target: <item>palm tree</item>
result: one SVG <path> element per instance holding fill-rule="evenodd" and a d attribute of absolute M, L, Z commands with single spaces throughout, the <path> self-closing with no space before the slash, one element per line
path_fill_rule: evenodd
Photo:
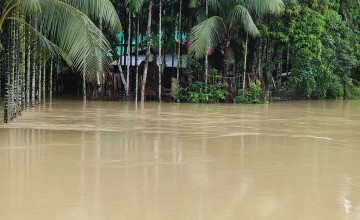
<path fill-rule="evenodd" d="M 224 65 L 223 74 L 224 76 L 227 69 L 225 61 L 228 55 L 230 47 L 230 43 L 237 37 L 240 29 L 242 29 L 248 34 L 255 38 L 261 35 L 253 19 L 252 14 L 258 15 L 264 13 L 278 13 L 282 11 L 284 7 L 282 0 L 265 1 L 259 0 L 229 0 L 227 1 L 217 2 L 218 12 L 219 15 L 210 17 L 204 21 L 195 26 L 192 30 L 190 38 L 190 52 L 195 55 L 195 57 L 199 58 L 203 57 L 207 47 L 214 47 L 221 46 L 224 54 L 223 67 Z"/>
<path fill-rule="evenodd" d="M 195 8 L 197 8 L 203 5 L 205 5 L 205 16 L 207 20 L 209 17 L 209 11 L 212 10 L 215 12 L 218 12 L 220 1 L 218 0 L 189 0 L 189 10 L 191 11 Z M 205 84 L 207 87 L 208 80 L 209 62 L 208 49 L 210 48 L 206 47 L 205 50 L 204 55 L 204 70 L 205 80 Z M 191 29 L 188 34 L 188 44 L 189 46 L 189 41 L 191 34 Z M 192 25 L 190 25 L 192 21 L 189 21 L 189 25 L 192 29 Z M 191 19 L 191 17 L 188 18 Z"/>
<path fill-rule="evenodd" d="M 147 31 L 147 35 L 146 33 L 147 39 L 147 49 L 145 63 L 144 71 L 141 86 L 141 102 L 145 102 L 145 89 L 147 78 L 149 62 L 150 57 L 151 53 L 150 48 L 151 50 L 151 43 L 150 45 L 151 39 L 151 32 L 152 16 L 153 0 L 148 0 L 148 12 Z M 139 12 L 142 7 L 143 3 L 144 5 L 144 0 L 127 0 L 127 2 L 129 9 L 134 12 Z"/>
<path fill-rule="evenodd" d="M 7 36 L 0 32 L 0 40 L 5 42 L 8 48 L 13 47 L 12 49 L 3 51 L 4 55 L 9 57 L 5 59 L 8 63 L 6 72 L 7 76 L 7 101 L 5 104 L 5 122 L 12 120 L 14 112 L 21 111 L 24 104 L 23 99 L 29 104 L 31 90 L 31 98 L 33 106 L 36 101 L 36 93 L 35 88 L 39 89 L 39 96 L 45 97 L 45 91 L 44 82 L 36 87 L 35 71 L 40 72 L 44 72 L 46 61 L 50 58 L 47 54 L 59 56 L 75 69 L 81 70 L 88 75 L 96 72 L 100 69 L 104 69 L 108 67 L 110 63 L 106 53 L 110 48 L 109 44 L 102 33 L 98 29 L 90 19 L 101 19 L 116 32 L 122 31 L 120 21 L 114 8 L 109 0 L 44 0 L 40 1 L 36 0 L 29 0 L 25 1 L 15 0 L 5 0 L 0 3 L 0 30 L 3 30 L 4 25 L 9 27 L 11 36 Z M 45 75 L 39 75 L 39 80 L 45 82 Z M 37 24 L 41 24 L 41 33 L 37 27 Z M 6 37 L 12 39 L 9 41 L 4 41 Z M 96 62 L 100 58 L 102 63 Z M 22 74 L 27 70 L 26 76 Z M 95 52 L 100 50 L 100 54 Z M 14 56 L 18 59 L 13 60 Z M 26 88 L 26 97 L 24 88 Z M 27 57 L 23 56 L 27 53 Z"/>

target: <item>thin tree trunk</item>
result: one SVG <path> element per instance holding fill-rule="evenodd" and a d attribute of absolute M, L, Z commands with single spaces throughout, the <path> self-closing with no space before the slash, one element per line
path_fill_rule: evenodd
<path fill-rule="evenodd" d="M 42 101 L 42 81 L 43 63 L 42 56 L 40 56 L 40 60 L 39 63 L 40 61 L 38 72 L 39 81 L 38 82 L 38 103 L 40 104 Z"/>
<path fill-rule="evenodd" d="M 262 84 L 263 82 L 263 77 L 262 68 L 262 64 L 263 48 L 263 42 L 262 38 L 259 39 L 258 54 L 258 60 L 257 73 L 259 78 L 261 82 Z"/>
<path fill-rule="evenodd" d="M 277 70 L 277 76 L 278 86 L 280 86 L 281 82 L 281 77 L 283 66 L 283 51 L 279 51 L 277 57 L 277 61 L 278 65 Z"/>
<path fill-rule="evenodd" d="M 36 84 L 35 79 L 36 69 L 37 61 L 36 56 L 37 58 L 37 53 L 36 49 L 34 49 L 32 55 L 32 66 L 31 83 L 31 106 L 34 107 L 36 103 L 35 91 L 36 87 L 35 82 Z M 34 22 L 35 24 L 35 30 L 37 30 L 37 20 L 36 18 Z"/>
<path fill-rule="evenodd" d="M 31 39 L 30 30 L 28 30 L 27 47 L 27 65 L 26 82 L 26 108 L 29 108 L 30 106 L 30 92 L 31 88 L 30 84 L 31 68 Z"/>
<path fill-rule="evenodd" d="M 131 50 L 131 25 L 132 21 L 131 17 L 132 15 L 129 11 L 128 20 L 128 34 L 127 51 L 127 66 L 126 83 L 126 94 L 128 100 L 129 98 L 129 90 L 130 68 Z"/>
<path fill-rule="evenodd" d="M 290 47 L 288 47 L 287 50 L 287 56 L 286 71 L 286 76 L 289 76 L 290 64 Z"/>
<path fill-rule="evenodd" d="M 12 29 L 12 22 L 10 22 L 10 24 L 7 28 L 8 30 L 3 33 L 7 33 L 3 36 L 5 36 L 5 62 L 4 60 L 5 66 L 4 65 L 5 75 L 5 87 L 4 108 L 4 123 L 8 123 L 10 121 L 9 116 L 11 115 L 10 111 L 11 107 L 11 64 L 12 60 L 11 55 L 11 45 L 12 39 L 11 41 Z"/>
<path fill-rule="evenodd" d="M 21 61 L 22 65 L 21 72 L 21 111 L 24 111 L 26 103 L 26 98 L 25 87 L 26 89 L 25 83 L 26 65 L 26 30 L 25 25 L 23 22 L 21 25 Z M 24 19 L 24 15 L 22 13 L 21 18 Z"/>
<path fill-rule="evenodd" d="M 52 101 L 53 95 L 53 60 L 51 59 L 50 63 L 50 67 L 49 82 L 49 94 L 50 102 Z"/>
<path fill-rule="evenodd" d="M 2 81 L 3 81 L 2 79 L 3 75 L 2 73 L 4 72 L 3 65 L 4 60 L 0 61 L 0 103 L 2 100 Z M 0 42 L 2 40 L 1 36 L 0 38 Z M 0 12 L 1 14 L 1 9 Z"/>
<path fill-rule="evenodd" d="M 42 74 L 43 72 L 42 81 L 42 93 L 43 101 L 46 102 L 46 63 L 45 61 L 43 65 L 43 69 Z"/>
<path fill-rule="evenodd" d="M 127 85 L 125 77 L 123 71 L 122 67 L 120 63 L 120 62 L 119 60 L 117 63 L 119 69 L 121 80 L 125 88 L 126 91 L 127 87 L 126 88 Z M 122 58 L 118 59 L 120 60 Z"/>
<path fill-rule="evenodd" d="M 11 106 L 10 108 L 10 112 L 9 117 L 10 115 L 10 121 L 11 121 L 15 118 L 16 110 L 16 97 L 17 93 L 16 90 L 17 86 L 16 82 L 17 78 L 16 66 L 17 60 L 17 52 L 18 52 L 16 48 L 18 42 L 16 41 L 18 40 L 16 28 L 15 23 L 14 21 L 11 21 L 12 25 L 11 26 L 12 32 L 11 49 L 11 56 L 10 60 L 11 64 L 11 79 L 10 83 L 11 87 L 10 92 L 11 90 L 10 99 Z M 14 10 L 13 12 L 13 16 L 16 16 Z M 16 37 L 12 38 L 14 35 Z"/>
<path fill-rule="evenodd" d="M 148 15 L 147 34 L 147 49 L 145 65 L 143 77 L 141 88 L 141 102 L 143 103 L 145 100 L 145 89 L 147 78 L 149 62 L 150 55 L 151 51 L 150 52 L 151 46 L 150 44 L 151 32 L 152 14 L 153 0 L 149 0 Z"/>
<path fill-rule="evenodd" d="M 97 83 L 97 95 L 100 95 L 102 98 L 103 87 L 102 89 L 103 85 L 102 75 L 100 71 L 97 71 L 96 73 Z M 99 20 L 99 29 L 102 33 L 103 29 L 103 21 L 101 17 Z M 99 61 L 99 70 L 100 70 L 101 64 L 102 66 L 101 60 L 100 58 Z"/>
<path fill-rule="evenodd" d="M 209 67 L 208 54 L 208 47 L 206 47 L 205 52 L 205 62 L 204 66 L 205 70 L 205 84 L 207 88 L 208 80 L 208 71 Z M 206 0 L 206 18 L 210 17 L 209 16 L 209 6 L 208 2 L 209 4 L 208 0 Z"/>
<path fill-rule="evenodd" d="M 34 107 L 35 105 L 35 100 L 36 102 L 35 95 L 35 82 L 36 66 L 36 59 L 35 61 L 36 52 L 37 51 L 33 50 L 32 62 L 32 66 L 31 83 L 31 107 Z"/>
<path fill-rule="evenodd" d="M 86 84 L 86 73 L 85 68 L 82 73 L 82 91 L 83 101 L 85 102 L 87 99 Z"/>
<path fill-rule="evenodd" d="M 137 19 L 137 26 L 136 43 L 136 62 L 135 60 L 136 64 L 136 80 L 135 97 L 135 101 L 138 102 L 138 93 L 139 87 L 138 89 L 139 79 L 139 67 L 138 63 L 139 51 L 139 43 L 140 27 L 140 18 L 138 14 Z"/>
<path fill-rule="evenodd" d="M 246 79 L 247 62 L 248 48 L 248 33 L 246 36 L 245 48 L 244 59 L 244 64 L 243 79 L 243 95 L 245 95 Z"/>
<path fill-rule="evenodd" d="M 179 39 L 178 46 L 178 57 L 177 74 L 177 78 L 179 84 L 180 80 L 180 78 L 179 80 L 180 74 L 180 68 L 182 67 L 181 62 L 181 52 L 182 36 L 181 32 L 182 22 L 182 6 L 183 0 L 180 0 L 179 17 L 179 21 L 178 26 L 179 24 L 178 31 L 178 41 Z"/>
<path fill-rule="evenodd" d="M 162 64 L 162 44 L 162 0 L 158 0 L 160 1 L 159 10 L 159 76 L 158 95 L 159 102 L 161 102 L 162 90 Z"/>

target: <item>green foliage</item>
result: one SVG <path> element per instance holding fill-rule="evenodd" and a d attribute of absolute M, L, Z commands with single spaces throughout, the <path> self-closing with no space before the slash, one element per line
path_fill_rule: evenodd
<path fill-rule="evenodd" d="M 319 58 L 322 50 L 321 37 L 324 30 L 325 21 L 323 16 L 318 12 L 306 7 L 302 7 L 298 15 L 294 17 L 290 25 L 289 34 L 290 32 L 290 41 L 293 53 L 295 58 L 294 62 L 306 60 L 311 60 Z"/>
<path fill-rule="evenodd" d="M 238 96 L 235 98 L 235 102 L 237 103 L 256 104 L 264 104 L 268 103 L 268 101 L 264 95 L 263 92 L 262 88 L 260 83 L 257 83 L 251 82 L 250 81 L 248 90 L 246 91 L 244 95 L 243 94 L 243 90 L 239 90 L 238 92 Z"/>
<path fill-rule="evenodd" d="M 352 80 L 350 80 L 347 82 L 347 86 L 349 89 L 347 94 L 347 98 L 352 99 L 354 99 L 359 100 L 360 98 L 360 87 L 359 83 L 356 82 Z"/>
<path fill-rule="evenodd" d="M 176 102 L 202 103 L 217 103 L 225 99 L 225 93 L 223 89 L 223 84 L 221 83 L 217 83 L 213 85 L 209 85 L 207 86 L 202 82 L 199 81 L 191 83 L 185 88 L 180 88 L 176 91 L 175 96 L 174 98 Z"/>
<path fill-rule="evenodd" d="M 334 74 L 324 65 L 317 63 L 304 62 L 304 70 L 298 72 L 294 72 L 294 76 L 291 77 L 288 83 L 289 88 L 290 88 L 289 92 L 292 93 L 293 97 L 304 99 L 302 98 L 311 99 L 309 98 L 317 99 L 334 98 L 338 98 L 343 96 L 343 89 L 340 77 Z"/>

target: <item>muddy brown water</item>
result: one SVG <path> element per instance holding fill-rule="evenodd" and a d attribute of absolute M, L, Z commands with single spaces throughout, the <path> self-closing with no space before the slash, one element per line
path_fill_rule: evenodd
<path fill-rule="evenodd" d="M 294 220 L 356 220 L 360 219 L 360 101 L 339 101 L 293 102 L 264 105 L 234 105 L 230 104 L 206 105 L 146 103 L 144 107 L 135 107 L 134 103 L 111 102 L 107 103 L 97 102 L 56 101 L 28 111 L 9 125 L 0 124 L 0 220 L 191 220 Z"/>

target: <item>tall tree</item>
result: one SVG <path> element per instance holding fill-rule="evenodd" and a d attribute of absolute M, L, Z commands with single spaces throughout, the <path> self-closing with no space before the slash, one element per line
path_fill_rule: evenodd
<path fill-rule="evenodd" d="M 256 1 L 250 0 L 243 1 L 241 5 L 238 0 L 228 0 L 220 3 L 219 15 L 210 17 L 193 28 L 190 39 L 190 52 L 194 54 L 198 58 L 202 58 L 208 46 L 212 47 L 221 46 L 224 52 L 223 69 L 223 75 L 225 75 L 226 67 L 226 63 L 225 61 L 228 55 L 230 44 L 238 34 L 240 29 L 241 28 L 250 35 L 254 37 L 260 36 L 260 33 L 252 17 L 250 12 L 253 12 L 257 14 L 262 13 L 277 13 L 282 11 L 284 7 L 283 1 L 279 0 L 270 1 L 254 0 Z"/>

